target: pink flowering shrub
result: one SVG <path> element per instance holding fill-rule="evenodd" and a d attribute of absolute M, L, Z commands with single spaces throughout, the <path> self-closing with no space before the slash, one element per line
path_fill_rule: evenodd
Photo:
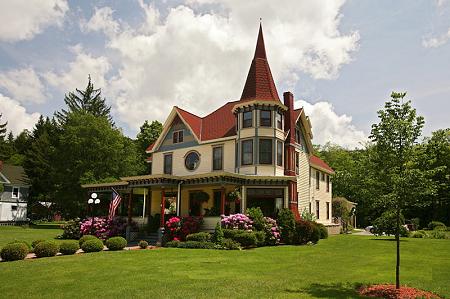
<path fill-rule="evenodd" d="M 269 245 L 276 245 L 280 243 L 281 239 L 281 235 L 276 220 L 273 219 L 269 217 L 264 217 L 265 224 L 264 225 L 264 230 L 266 237 L 266 238 L 265 242 Z"/>
<path fill-rule="evenodd" d="M 232 214 L 234 215 L 226 216 L 222 216 L 221 222 L 221 226 L 226 229 L 238 229 L 251 231 L 253 228 L 253 221 L 247 216 L 243 214 Z"/>
<path fill-rule="evenodd" d="M 126 231 L 127 223 L 126 219 L 121 218 L 117 218 L 109 220 L 105 217 L 95 217 L 94 222 L 94 227 L 92 231 L 92 218 L 88 218 L 84 220 L 80 223 L 80 231 L 81 235 L 85 235 L 92 234 L 100 239 L 105 240 L 111 237 L 118 236 L 123 236 Z M 137 224 L 134 222 L 132 222 L 132 228 L 135 229 L 137 228 Z"/>
<path fill-rule="evenodd" d="M 200 230 L 200 226 L 203 221 L 201 217 L 183 216 L 182 218 L 178 217 L 171 217 L 165 224 L 164 239 L 166 242 L 174 240 L 177 241 L 184 241 L 187 235 L 198 232 Z"/>

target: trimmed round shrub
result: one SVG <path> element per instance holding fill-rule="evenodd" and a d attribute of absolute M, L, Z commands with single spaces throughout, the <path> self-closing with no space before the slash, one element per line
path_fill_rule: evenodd
<path fill-rule="evenodd" d="M 240 250 L 241 248 L 240 243 L 237 242 L 232 240 L 233 239 L 224 239 L 221 245 L 222 245 L 222 249 L 229 250 Z"/>
<path fill-rule="evenodd" d="M 109 238 L 106 242 L 106 246 L 107 246 L 109 250 L 113 251 L 122 250 L 126 247 L 127 243 L 126 239 L 122 237 L 111 237 L 113 238 Z"/>
<path fill-rule="evenodd" d="M 296 222 L 296 226 L 294 239 L 294 243 L 297 244 L 305 244 L 311 241 L 311 237 L 313 233 L 314 230 L 312 222 L 300 219 Z"/>
<path fill-rule="evenodd" d="M 38 258 L 43 257 L 51 257 L 56 255 L 59 251 L 59 247 L 57 243 L 53 241 L 45 241 L 37 244 L 35 248 L 34 247 L 34 252 Z"/>
<path fill-rule="evenodd" d="M 416 231 L 412 233 L 411 236 L 413 238 L 426 238 L 427 236 L 425 232 L 421 231 Z"/>
<path fill-rule="evenodd" d="M 173 248 L 177 248 L 181 242 L 178 240 L 174 240 L 172 241 L 166 242 L 164 246 L 165 247 Z"/>
<path fill-rule="evenodd" d="M 311 234 L 311 238 L 310 241 L 314 243 L 318 243 L 318 240 L 319 242 L 321 236 L 321 232 L 318 225 L 314 224 L 313 225 L 313 230 Z"/>
<path fill-rule="evenodd" d="M 34 248 L 35 248 L 37 244 L 41 243 L 42 242 L 47 241 L 43 239 L 39 239 L 37 240 L 32 241 L 31 245 L 33 249 Z"/>
<path fill-rule="evenodd" d="M 428 229 L 433 230 L 437 229 L 440 230 L 446 230 L 447 228 L 445 224 L 441 222 L 437 221 L 431 221 L 428 225 Z"/>
<path fill-rule="evenodd" d="M 5 261 L 9 261 L 22 260 L 26 257 L 29 252 L 29 248 L 23 243 L 10 243 L 12 244 L 8 244 L 4 247 L 2 249 L 0 253 L 1 258 Z"/>
<path fill-rule="evenodd" d="M 324 225 L 320 223 L 316 223 L 316 226 L 319 228 L 320 232 L 320 239 L 327 239 L 328 237 L 328 231 L 325 225 Z"/>
<path fill-rule="evenodd" d="M 71 241 L 65 241 L 60 244 L 60 253 L 64 255 L 71 255 L 76 253 L 80 248 L 78 241 L 74 240 L 69 240 Z"/>
<path fill-rule="evenodd" d="M 246 247 L 252 247 L 256 246 L 257 242 L 257 238 L 255 234 L 251 232 L 243 232 L 245 233 L 241 233 L 234 236 L 233 240 L 241 244 L 241 246 Z"/>
<path fill-rule="evenodd" d="M 87 253 L 92 252 L 99 252 L 103 250 L 104 246 L 103 247 L 103 243 L 100 239 L 94 238 L 96 239 L 90 239 L 81 244 L 81 248 L 83 251 Z"/>
<path fill-rule="evenodd" d="M 26 242 L 28 241 L 18 240 L 17 239 L 13 241 L 8 243 L 9 244 L 21 243 L 28 247 L 29 252 L 32 251 L 33 248 L 31 244 L 30 246 L 30 243 Z"/>
<path fill-rule="evenodd" d="M 79 239 L 79 243 L 80 247 L 84 244 L 83 243 L 89 240 L 99 240 L 96 236 L 90 235 L 84 235 Z"/>
<path fill-rule="evenodd" d="M 215 248 L 215 244 L 211 242 L 207 242 L 191 241 L 187 241 L 185 242 L 181 242 L 178 244 L 178 248 L 182 248 L 199 249 L 213 249 Z"/>
<path fill-rule="evenodd" d="M 234 241 L 235 236 L 242 233 L 246 233 L 248 231 L 243 230 L 227 229 L 223 229 L 224 238 L 233 239 Z"/>
<path fill-rule="evenodd" d="M 257 240 L 257 244 L 255 244 L 259 247 L 264 246 L 265 244 L 266 237 L 266 233 L 263 231 L 258 231 L 254 232 L 255 235 Z"/>
<path fill-rule="evenodd" d="M 138 246 L 142 249 L 146 249 L 149 245 L 149 243 L 148 242 L 144 240 L 140 240 L 138 244 Z"/>
<path fill-rule="evenodd" d="M 209 242 L 211 239 L 211 234 L 206 232 L 197 232 L 199 233 L 195 233 L 187 235 L 186 240 L 187 241 L 192 241 L 205 242 Z"/>

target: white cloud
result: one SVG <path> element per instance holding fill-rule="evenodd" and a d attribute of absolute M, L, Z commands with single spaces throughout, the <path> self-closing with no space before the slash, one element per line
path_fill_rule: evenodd
<path fill-rule="evenodd" d="M 5 72 L 0 73 L 0 86 L 8 92 L 11 97 L 17 100 L 22 103 L 44 103 L 47 97 L 44 86 L 35 71 L 30 67 L 22 69 L 12 70 Z"/>
<path fill-rule="evenodd" d="M 145 15 L 143 22 L 133 27 L 113 18 L 111 9 L 107 7 L 97 9 L 89 21 L 91 30 L 100 30 L 106 33 L 108 40 L 108 47 L 118 52 L 118 73 L 110 79 L 107 91 L 114 102 L 113 109 L 120 119 L 136 130 L 146 118 L 164 120 L 173 105 L 179 105 L 200 114 L 212 111 L 229 100 L 235 100 L 240 97 L 256 43 L 259 17 L 263 17 L 266 46 L 273 75 L 278 84 L 283 81 L 295 86 L 301 72 L 308 74 L 314 78 L 332 79 L 337 76 L 341 67 L 351 61 L 351 53 L 358 48 L 359 35 L 355 32 L 344 35 L 339 32 L 340 10 L 344 1 L 317 2 L 313 0 L 300 2 L 291 0 L 282 5 L 273 1 L 192 1 L 168 10 L 164 18 L 155 6 L 139 3 Z"/>
<path fill-rule="evenodd" d="M 72 48 L 76 59 L 68 64 L 68 70 L 62 71 L 54 71 L 48 72 L 43 75 L 49 84 L 55 86 L 65 93 L 74 91 L 77 88 L 83 88 L 87 83 L 87 76 L 90 74 L 95 87 L 98 88 L 102 88 L 106 86 L 106 81 L 105 76 L 111 68 L 111 66 L 107 58 L 103 56 L 95 57 L 87 53 L 85 53 L 81 46 L 78 45 Z"/>
<path fill-rule="evenodd" d="M 40 113 L 28 113 L 24 107 L 20 105 L 20 103 L 10 98 L 5 96 L 0 93 L 0 114 L 2 114 L 2 122 L 6 121 L 8 122 L 7 127 L 8 130 L 13 132 L 14 135 L 17 135 L 25 129 L 31 130 L 40 117 Z"/>
<path fill-rule="evenodd" d="M 450 27 L 446 33 L 439 36 L 435 37 L 424 38 L 422 41 L 422 45 L 426 48 L 436 48 L 441 46 L 447 43 L 450 39 Z"/>
<path fill-rule="evenodd" d="M 338 115 L 334 110 L 332 103 L 322 101 L 312 104 L 302 100 L 296 102 L 296 107 L 303 107 L 306 113 L 311 119 L 313 135 L 313 143 L 323 145 L 328 142 L 346 147 L 352 149 L 361 147 L 363 142 L 367 141 L 367 137 L 363 131 L 357 129 L 352 123 L 352 117 L 344 114 Z"/>
<path fill-rule="evenodd" d="M 0 3 L 0 19 L 2 23 L 0 27 L 0 41 L 4 41 L 13 42 L 21 40 L 27 40 L 32 39 L 35 35 L 40 33 L 46 28 L 53 25 L 61 26 L 65 13 L 70 9 L 66 0 L 2 0 Z"/>

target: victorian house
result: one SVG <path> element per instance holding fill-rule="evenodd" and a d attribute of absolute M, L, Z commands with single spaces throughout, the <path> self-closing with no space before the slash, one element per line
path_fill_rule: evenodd
<path fill-rule="evenodd" d="M 206 116 L 197 116 L 194 107 L 189 107 L 190 112 L 177 106 L 173 107 L 164 124 L 162 133 L 156 141 L 148 147 L 150 174 L 132 177 L 124 177 L 118 182 L 110 184 L 99 184 L 83 185 L 90 192 L 108 191 L 113 187 L 127 199 L 122 202 L 122 213 L 145 222 L 148 218 L 159 214 L 161 227 L 170 214 L 179 216 L 192 215 L 215 219 L 222 214 L 244 213 L 247 208 L 260 207 L 265 215 L 275 217 L 281 208 L 290 208 L 298 218 L 305 213 L 312 213 L 318 221 L 331 226 L 331 188 L 330 175 L 334 172 L 325 162 L 313 155 L 312 140 L 312 124 L 302 108 L 294 109 L 294 95 L 290 92 L 284 92 L 281 100 L 273 79 L 266 54 L 262 29 L 260 27 L 255 51 L 241 96 L 239 100 L 228 102 Z"/>

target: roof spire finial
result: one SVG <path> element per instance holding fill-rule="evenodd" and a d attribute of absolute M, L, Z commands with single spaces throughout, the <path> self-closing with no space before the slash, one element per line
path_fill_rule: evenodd
<path fill-rule="evenodd" d="M 264 42 L 262 27 L 262 23 L 260 21 L 260 24 L 258 36 L 257 41 L 254 58 L 260 58 L 267 59 L 266 54 Z M 261 21 L 261 18 L 260 19 Z"/>

